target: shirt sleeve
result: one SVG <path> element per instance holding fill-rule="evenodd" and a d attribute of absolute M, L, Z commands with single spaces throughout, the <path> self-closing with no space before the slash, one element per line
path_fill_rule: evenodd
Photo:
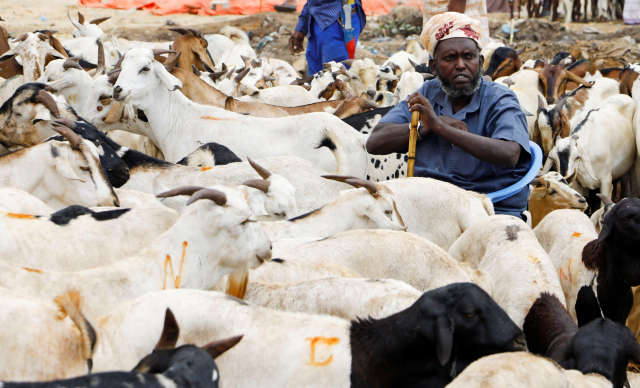
<path fill-rule="evenodd" d="M 306 35 L 308 34 L 309 16 L 310 18 L 309 9 L 309 5 L 308 7 L 309 2 L 307 1 L 303 7 L 298 19 L 298 22 L 295 28 L 296 31 L 299 31 Z"/>
<path fill-rule="evenodd" d="M 489 117 L 488 124 L 492 130 L 490 138 L 517 142 L 528 154 L 530 154 L 528 129 L 525 115 L 520 106 L 516 96 L 511 90 L 506 93 L 502 94 L 496 101 Z"/>
<path fill-rule="evenodd" d="M 390 110 L 380 119 L 379 123 L 409 123 L 411 120 L 411 113 L 408 108 L 407 99 L 403 100 Z M 426 81 L 418 91 L 423 95 L 426 96 L 426 92 L 428 87 Z"/>

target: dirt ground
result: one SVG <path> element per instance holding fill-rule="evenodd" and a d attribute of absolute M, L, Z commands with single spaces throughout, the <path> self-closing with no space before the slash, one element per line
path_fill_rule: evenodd
<path fill-rule="evenodd" d="M 57 35 L 63 38 L 69 37 L 73 28 L 66 17 L 69 9 L 74 17 L 79 8 L 88 20 L 111 15 L 111 19 L 101 24 L 105 31 L 124 38 L 142 40 L 170 40 L 176 35 L 166 28 L 173 25 L 189 26 L 200 30 L 204 33 L 214 33 L 227 24 L 238 26 L 249 33 L 254 47 L 261 55 L 281 58 L 292 62 L 304 60 L 304 54 L 290 55 L 288 48 L 288 39 L 297 20 L 297 14 L 275 13 L 266 13 L 248 16 L 201 16 L 185 14 L 162 16 L 155 16 L 145 11 L 84 8 L 78 6 L 77 0 L 0 0 L 0 16 L 6 20 L 1 23 L 13 36 L 38 29 L 52 29 L 58 31 Z M 522 51 L 523 60 L 534 58 L 550 59 L 556 52 L 578 47 L 584 57 L 611 57 L 622 58 L 626 62 L 640 62 L 640 27 L 623 25 L 622 21 L 602 23 L 571 23 L 551 22 L 547 19 L 522 19 L 515 20 L 515 26 L 519 30 L 515 33 L 513 47 Z M 417 8 L 398 7 L 389 15 L 368 18 L 366 27 L 361 36 L 357 53 L 357 57 L 369 57 L 380 63 L 394 52 L 404 47 L 407 36 L 419 33 L 421 25 L 421 14 Z M 507 40 L 507 35 L 501 31 L 501 26 L 509 21 L 508 14 L 489 14 L 492 37 Z"/>

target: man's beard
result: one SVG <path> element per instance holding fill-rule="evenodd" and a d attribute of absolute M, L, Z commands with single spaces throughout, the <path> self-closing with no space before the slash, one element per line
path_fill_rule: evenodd
<path fill-rule="evenodd" d="M 479 69 L 472 79 L 471 85 L 469 87 L 457 88 L 455 87 L 440 75 L 439 71 L 436 71 L 436 76 L 440 81 L 442 90 L 452 99 L 464 97 L 470 97 L 476 92 L 480 85 L 481 77 L 481 70 Z"/>

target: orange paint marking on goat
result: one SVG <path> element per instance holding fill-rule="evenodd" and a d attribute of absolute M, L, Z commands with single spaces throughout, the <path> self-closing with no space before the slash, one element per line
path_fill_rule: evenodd
<path fill-rule="evenodd" d="M 204 115 L 206 116 L 201 116 L 200 119 L 211 120 L 223 120 L 222 118 L 218 118 L 211 116 Z"/>
<path fill-rule="evenodd" d="M 539 259 L 533 256 L 529 255 L 529 257 L 528 257 L 534 264 L 538 264 L 539 263 Z"/>
<path fill-rule="evenodd" d="M 572 237 L 581 237 L 582 235 L 582 233 L 578 232 L 574 232 L 572 235 Z"/>
<path fill-rule="evenodd" d="M 202 172 L 207 171 L 212 169 L 214 167 L 208 166 L 202 166 L 200 170 Z"/>
<path fill-rule="evenodd" d="M 340 342 L 339 338 L 335 337 L 311 337 L 305 339 L 310 342 L 310 359 L 308 364 L 314 366 L 325 366 L 331 363 L 333 359 L 333 355 L 329 355 L 329 356 L 326 360 L 320 361 L 316 360 L 316 345 L 321 344 L 328 346 L 336 345 Z"/>
<path fill-rule="evenodd" d="M 42 273 L 42 270 L 26 267 L 21 267 L 25 270 L 29 272 L 38 273 Z"/>
<path fill-rule="evenodd" d="M 10 212 L 6 214 L 7 216 L 8 217 L 22 219 L 36 219 L 38 218 L 34 215 L 28 214 L 14 213 L 10 213 Z"/>
<path fill-rule="evenodd" d="M 172 260 L 171 255 L 167 254 L 165 258 L 164 267 L 164 276 L 163 285 L 162 289 L 165 290 L 167 283 L 167 276 L 170 272 L 170 275 L 173 280 L 175 289 L 180 288 L 183 271 L 184 263 L 186 256 L 186 249 L 188 245 L 188 241 L 183 241 L 182 246 L 182 251 L 179 269 L 177 276 L 176 277 L 173 268 L 173 264 Z"/>

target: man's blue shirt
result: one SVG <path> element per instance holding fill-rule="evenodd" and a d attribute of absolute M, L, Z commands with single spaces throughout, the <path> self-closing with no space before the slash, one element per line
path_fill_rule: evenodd
<path fill-rule="evenodd" d="M 299 31 L 308 36 L 310 29 L 311 17 L 318 24 L 321 29 L 325 29 L 340 18 L 342 5 L 342 0 L 307 0 L 299 16 L 298 22 L 295 30 Z M 361 30 L 365 28 L 366 18 L 362 7 L 361 0 L 355 0 L 355 5 L 356 11 L 360 19 L 361 26 Z"/>
<path fill-rule="evenodd" d="M 503 85 L 483 80 L 468 105 L 454 114 L 450 100 L 441 87 L 439 79 L 435 78 L 424 83 L 418 91 L 429 100 L 437 116 L 449 116 L 462 121 L 467 125 L 469 132 L 487 137 L 517 142 L 521 147 L 521 156 L 515 168 L 504 167 L 480 160 L 456 146 L 443 139 L 434 133 L 429 133 L 423 140 L 418 142 L 416 149 L 415 176 L 429 177 L 449 182 L 462 188 L 482 193 L 493 192 L 513 184 L 525 175 L 531 165 L 531 157 L 528 143 L 529 139 L 525 116 L 514 93 Z M 528 185 L 520 192 L 494 205 L 497 213 L 518 215 L 527 207 L 529 192 Z M 411 116 L 406 99 L 394 107 L 381 119 L 379 123 L 410 123 Z"/>

